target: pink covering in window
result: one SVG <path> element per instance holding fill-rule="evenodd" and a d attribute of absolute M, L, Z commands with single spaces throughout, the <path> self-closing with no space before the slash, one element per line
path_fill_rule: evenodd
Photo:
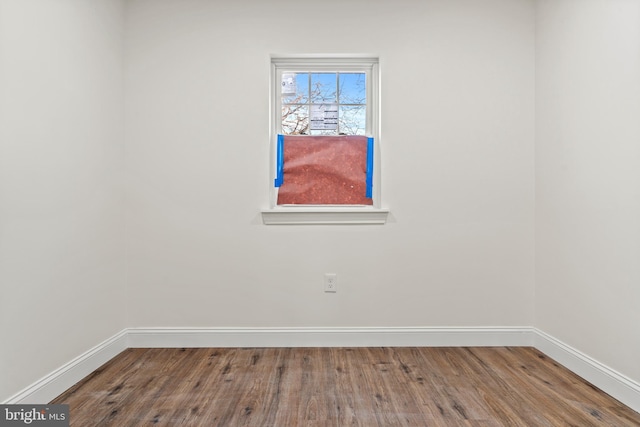
<path fill-rule="evenodd" d="M 293 204 L 326 205 L 372 205 L 372 199 L 366 196 L 367 136 L 284 136 L 284 176 L 283 183 L 278 192 L 278 205 Z"/>

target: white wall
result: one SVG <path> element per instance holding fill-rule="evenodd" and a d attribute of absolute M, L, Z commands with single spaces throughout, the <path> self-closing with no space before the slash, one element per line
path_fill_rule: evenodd
<path fill-rule="evenodd" d="M 510 326 L 533 325 L 534 279 L 534 3 L 528 0 L 348 1 L 303 2 L 290 0 L 271 1 L 133 0 L 127 3 L 125 70 L 127 133 L 127 205 L 130 308 L 128 326 Z M 351 53 L 379 54 L 382 79 L 382 147 L 383 203 L 391 209 L 391 222 L 384 226 L 262 226 L 258 210 L 268 205 L 269 60 L 272 53 Z M 339 292 L 333 296 L 321 292 L 324 272 L 338 273 Z"/>
<path fill-rule="evenodd" d="M 633 379 L 640 382 L 640 262 L 640 52 L 640 2 L 633 0 L 542 0 L 537 3 L 536 138 L 536 321 L 537 327 Z"/>
<path fill-rule="evenodd" d="M 121 181 L 123 159 L 122 78 L 123 6 L 120 0 L 87 1 L 83 0 L 0 0 L 0 402 L 124 328 L 124 284 L 123 195 Z"/>

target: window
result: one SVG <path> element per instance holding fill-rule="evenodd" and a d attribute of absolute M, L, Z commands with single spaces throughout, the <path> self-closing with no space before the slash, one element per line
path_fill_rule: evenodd
<path fill-rule="evenodd" d="M 272 180 L 270 209 L 263 210 L 264 223 L 385 223 L 387 211 L 380 208 L 379 140 L 378 135 L 378 59 L 368 57 L 287 57 L 273 56 L 272 61 L 271 118 Z"/>
<path fill-rule="evenodd" d="M 367 73 L 363 72 L 283 72 L 281 76 L 281 107 L 282 117 L 281 130 L 283 135 L 365 135 L 367 131 Z"/>

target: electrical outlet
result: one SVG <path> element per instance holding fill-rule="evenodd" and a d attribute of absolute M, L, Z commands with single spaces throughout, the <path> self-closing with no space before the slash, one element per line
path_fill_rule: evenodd
<path fill-rule="evenodd" d="M 325 273 L 324 278 L 324 292 L 334 293 L 337 292 L 337 274 L 333 273 Z"/>

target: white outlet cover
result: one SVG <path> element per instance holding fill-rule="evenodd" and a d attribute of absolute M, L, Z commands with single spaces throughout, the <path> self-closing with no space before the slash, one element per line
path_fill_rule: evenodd
<path fill-rule="evenodd" d="M 333 293 L 337 292 L 337 274 L 333 273 L 326 273 L 324 277 L 324 291 L 326 292 Z"/>

